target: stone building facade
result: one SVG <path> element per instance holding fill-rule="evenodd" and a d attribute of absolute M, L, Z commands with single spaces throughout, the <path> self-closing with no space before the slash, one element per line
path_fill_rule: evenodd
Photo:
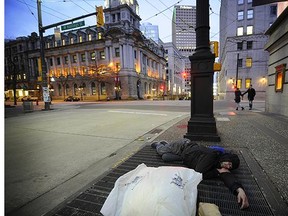
<path fill-rule="evenodd" d="M 163 46 L 159 45 L 145 37 L 139 29 L 141 19 L 138 14 L 138 1 L 106 1 L 104 10 L 105 18 L 105 24 L 103 27 L 91 26 L 65 32 L 61 32 L 60 40 L 53 35 L 45 36 L 45 58 L 47 66 L 48 84 L 49 85 L 52 99 L 63 99 L 69 95 L 76 96 L 86 101 L 90 101 L 112 99 L 146 99 L 163 96 L 166 90 L 165 53 Z M 32 33 L 30 37 L 18 38 L 18 40 L 5 43 L 5 53 L 14 50 L 13 56 L 18 56 L 23 52 L 25 57 L 22 62 L 24 68 L 13 69 L 11 65 L 11 60 L 12 56 L 7 59 L 6 71 L 5 87 L 7 91 L 17 82 L 16 88 L 19 90 L 24 89 L 24 95 L 33 90 L 38 92 L 41 98 L 41 89 L 42 81 L 41 68 L 39 64 L 40 51 L 39 50 L 39 38 L 36 33 Z M 20 53 L 19 47 L 22 42 L 25 46 Z M 10 74 L 19 74 L 17 79 Z"/>

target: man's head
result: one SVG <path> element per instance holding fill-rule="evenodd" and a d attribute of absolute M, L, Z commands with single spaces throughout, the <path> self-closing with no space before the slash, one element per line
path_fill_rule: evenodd
<path fill-rule="evenodd" d="M 231 153 L 225 153 L 223 154 L 222 154 L 219 160 L 221 167 L 225 167 L 225 168 L 233 170 L 233 169 L 237 169 L 238 168 L 240 164 L 240 160 L 238 156 L 238 155 Z"/>

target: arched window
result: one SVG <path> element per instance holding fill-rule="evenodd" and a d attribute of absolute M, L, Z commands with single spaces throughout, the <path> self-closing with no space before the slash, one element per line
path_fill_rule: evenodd
<path fill-rule="evenodd" d="M 92 82 L 91 85 L 91 91 L 92 95 L 96 95 L 96 86 L 94 82 Z"/>

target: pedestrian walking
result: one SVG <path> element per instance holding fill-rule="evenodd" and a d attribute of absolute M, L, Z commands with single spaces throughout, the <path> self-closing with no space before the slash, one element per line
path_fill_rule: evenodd
<path fill-rule="evenodd" d="M 194 170 L 203 174 L 203 179 L 210 179 L 219 177 L 230 190 L 233 194 L 237 196 L 237 201 L 240 205 L 241 209 L 247 208 L 249 205 L 248 199 L 245 192 L 243 187 L 236 179 L 234 175 L 230 171 L 239 168 L 240 162 L 238 155 L 230 152 L 224 152 L 216 148 L 211 148 L 203 146 L 189 140 L 190 139 L 183 138 L 170 143 L 163 140 L 159 142 L 153 142 L 151 145 L 162 158 L 164 162 L 181 161 L 188 167 L 194 169 Z"/>
<path fill-rule="evenodd" d="M 253 88 L 251 84 L 250 87 L 246 90 L 248 91 L 246 91 L 241 95 L 244 96 L 247 92 L 248 94 L 249 108 L 249 110 L 251 110 L 253 105 L 253 101 L 256 94 L 256 92 L 254 88 Z"/>
<path fill-rule="evenodd" d="M 236 110 L 238 110 L 238 108 L 241 108 L 243 111 L 244 109 L 243 105 L 242 107 L 240 103 L 241 101 L 241 97 L 243 97 L 239 88 L 236 88 L 235 92 L 235 96 L 234 100 L 237 105 Z"/>

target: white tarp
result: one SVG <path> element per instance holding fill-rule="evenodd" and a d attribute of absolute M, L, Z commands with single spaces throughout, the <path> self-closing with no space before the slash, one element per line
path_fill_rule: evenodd
<path fill-rule="evenodd" d="M 197 186 L 202 179 L 202 174 L 188 168 L 180 167 L 165 166 L 156 168 L 152 167 L 148 167 L 143 163 L 136 168 L 120 177 L 116 180 L 114 187 L 107 198 L 100 212 L 105 216 L 153 216 L 194 216 L 196 213 L 197 191 Z"/>

